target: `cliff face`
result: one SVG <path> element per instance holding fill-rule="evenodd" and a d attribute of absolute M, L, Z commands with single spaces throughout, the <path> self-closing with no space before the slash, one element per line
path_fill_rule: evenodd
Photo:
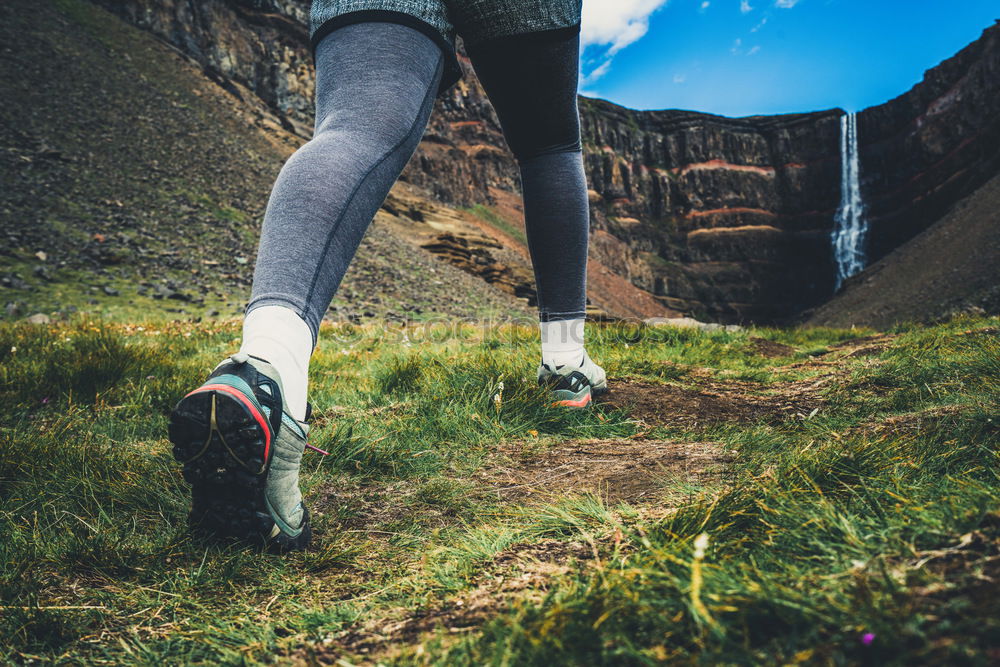
<path fill-rule="evenodd" d="M 839 198 L 839 112 L 733 119 L 680 111 L 635 112 L 598 100 L 580 100 L 595 224 L 621 243 L 598 244 L 598 253 L 618 255 L 615 264 L 634 282 L 660 296 L 672 308 L 726 321 L 743 320 L 769 321 L 786 316 L 830 291 L 829 229 Z"/>
<path fill-rule="evenodd" d="M 720 321 L 780 322 L 828 299 L 835 283 L 830 237 L 840 194 L 839 111 L 734 119 L 681 111 L 634 111 L 600 100 L 580 98 L 586 164 L 591 191 L 592 257 L 605 268 L 655 296 L 663 306 Z M 1000 169 L 1000 25 L 955 57 L 929 72 L 924 82 L 896 100 L 863 112 L 859 120 L 864 188 L 872 220 L 870 252 L 874 261 L 918 233 Z M 234 94 L 258 97 L 283 127 L 308 138 L 314 81 L 306 27 L 308 0 L 96 0 L 114 12 L 159 35 L 204 65 L 206 72 Z M 424 140 L 400 179 L 425 189 L 434 200 L 457 206 L 499 205 L 518 189 L 517 167 L 505 146 L 497 119 L 466 58 L 461 58 L 467 77 L 438 101 Z"/>
<path fill-rule="evenodd" d="M 1000 27 L 999 23 L 985 31 L 980 39 L 926 74 L 924 80 L 908 92 L 887 103 L 864 111 L 859 117 L 859 139 L 861 151 L 863 185 L 871 223 L 871 260 L 879 259 L 941 218 L 958 201 L 969 195 L 1000 171 Z"/>
<path fill-rule="evenodd" d="M 839 110 L 801 115 L 732 119 L 678 111 L 635 112 L 603 101 L 580 98 L 595 225 L 619 242 L 596 243 L 597 253 L 636 284 L 653 292 L 671 307 L 721 320 L 781 321 L 828 299 L 833 289 L 833 264 L 829 238 L 840 195 Z M 1000 171 L 1000 25 L 995 25 L 959 54 L 931 70 L 913 90 L 885 104 L 863 111 L 859 119 L 863 189 L 870 219 L 869 258 L 874 262 L 921 232 Z"/>

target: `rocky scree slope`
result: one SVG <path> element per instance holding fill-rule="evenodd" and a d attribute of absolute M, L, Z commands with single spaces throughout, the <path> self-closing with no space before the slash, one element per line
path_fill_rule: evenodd
<path fill-rule="evenodd" d="M 608 308 L 628 300 L 650 316 L 658 308 L 724 321 L 782 322 L 826 300 L 833 292 L 834 270 L 829 238 L 840 195 L 839 111 L 733 119 L 685 111 L 634 111 L 600 100 L 580 98 L 588 176 L 591 187 L 594 274 L 636 287 L 601 303 L 603 283 L 592 285 L 592 300 Z M 1000 124 L 1000 27 L 992 26 L 974 44 L 927 73 L 923 82 L 899 98 L 861 113 L 863 187 L 872 215 L 871 254 L 874 261 L 922 231 L 998 171 Z M 199 61 L 222 86 L 256 95 L 283 128 L 308 135 L 313 79 L 305 24 L 308 0 L 131 0 L 125 3 L 96 0 L 133 22 L 156 33 Z M 499 125 L 467 59 L 462 58 L 467 77 L 440 100 L 420 148 L 405 170 L 402 180 L 425 189 L 436 201 L 457 206 L 487 205 L 518 226 L 521 212 L 509 200 L 519 191 L 516 165 L 505 147 Z"/>
<path fill-rule="evenodd" d="M 300 140 L 287 132 L 257 97 L 231 85 L 228 93 L 203 75 L 203 67 L 147 34 L 82 0 L 11 0 L 0 5 L 0 55 L 5 63 L 0 72 L 0 173 L 0 297 L 7 317 L 21 317 L 40 311 L 66 314 L 77 309 L 128 314 L 165 313 L 169 316 L 238 315 L 249 296 L 254 254 L 267 195 L 279 168 Z M 493 315 L 529 317 L 526 304 L 413 247 L 392 231 L 392 216 L 382 213 L 368 235 L 331 310 L 336 319 Z"/>

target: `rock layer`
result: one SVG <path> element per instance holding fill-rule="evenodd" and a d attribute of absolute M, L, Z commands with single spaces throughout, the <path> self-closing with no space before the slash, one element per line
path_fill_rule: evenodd
<path fill-rule="evenodd" d="M 580 98 L 594 225 L 620 241 L 615 262 L 629 279 L 657 295 L 672 308 L 720 321 L 773 321 L 794 312 L 830 290 L 829 230 L 839 197 L 839 112 L 733 119 L 682 111 L 633 111 L 599 100 Z M 606 251 L 606 244 L 595 244 L 598 255 Z"/>
<path fill-rule="evenodd" d="M 922 82 L 906 93 L 882 105 L 865 110 L 858 118 L 863 182 L 871 223 L 871 260 L 878 260 L 940 219 L 959 201 L 971 194 L 1000 171 L 1000 26 L 999 22 L 983 33 L 981 38 L 927 73 Z"/>

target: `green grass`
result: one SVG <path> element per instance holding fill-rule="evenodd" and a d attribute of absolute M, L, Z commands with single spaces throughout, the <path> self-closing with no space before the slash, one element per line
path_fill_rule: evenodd
<path fill-rule="evenodd" d="M 475 215 L 509 236 L 523 245 L 527 245 L 527 239 L 523 230 L 515 226 L 499 215 L 494 210 L 487 206 L 481 204 L 477 204 L 465 210 Z"/>
<path fill-rule="evenodd" d="M 122 324 L 81 319 L 45 326 L 0 322 L 0 397 L 7 408 L 0 436 L 0 660 L 103 664 L 260 663 L 293 660 L 354 663 L 365 645 L 386 662 L 405 664 L 643 664 L 658 663 L 987 664 L 995 661 L 1000 612 L 995 591 L 1000 551 L 1000 347 L 997 318 L 961 318 L 934 327 L 906 326 L 867 354 L 850 355 L 837 345 L 873 331 L 755 329 L 738 332 L 591 326 L 588 347 L 612 377 L 697 391 L 731 381 L 755 386 L 747 401 L 786 385 L 836 375 L 822 387 L 823 408 L 806 420 L 703 422 L 671 430 L 636 421 L 625 408 L 570 412 L 550 408 L 534 383 L 535 343 L 531 329 L 457 326 L 449 337 L 410 329 L 405 339 L 375 326 L 325 326 L 312 363 L 311 398 L 318 412 L 310 440 L 332 456 L 306 456 L 302 482 L 318 531 L 315 550 L 283 558 L 191 536 L 186 529 L 187 493 L 164 434 L 172 404 L 239 342 L 239 322 Z M 560 443 L 591 438 L 625 439 L 642 434 L 718 444 L 734 454 L 723 476 L 677 493 L 666 477 L 662 495 L 639 503 L 612 502 L 581 489 L 536 500 L 499 495 L 496 470 L 518 471 Z M 751 336 L 790 344 L 796 352 L 776 359 L 755 353 Z M 536 553 L 550 553 L 550 566 L 533 565 Z"/>

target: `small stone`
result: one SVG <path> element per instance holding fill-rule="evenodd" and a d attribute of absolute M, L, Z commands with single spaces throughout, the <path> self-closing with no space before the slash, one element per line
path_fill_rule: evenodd
<path fill-rule="evenodd" d="M 24 281 L 20 274 L 16 273 L 11 273 L 0 276 L 0 284 L 4 287 L 15 289 L 30 291 L 33 287 Z"/>
<path fill-rule="evenodd" d="M 724 325 L 717 323 L 704 323 L 689 317 L 669 318 L 661 318 L 648 318 L 643 321 L 650 326 L 670 326 L 682 328 L 695 328 L 704 331 L 716 331 L 720 330 L 731 331 L 739 331 L 743 329 L 738 325 Z"/>
<path fill-rule="evenodd" d="M 36 313 L 24 319 L 31 324 L 48 324 L 51 322 L 51 318 L 47 315 L 43 313 Z"/>
<path fill-rule="evenodd" d="M 43 261 L 43 262 L 47 260 L 47 255 L 48 254 L 43 251 L 39 251 L 35 253 L 35 257 L 41 261 Z"/>
<path fill-rule="evenodd" d="M 153 295 L 151 296 L 155 299 L 159 299 L 172 298 L 175 293 L 174 290 L 164 285 L 160 284 L 155 286 Z"/>
<path fill-rule="evenodd" d="M 117 296 L 120 294 L 119 290 L 106 285 L 103 288 L 104 293 L 109 296 Z"/>
<path fill-rule="evenodd" d="M 655 318 L 648 318 L 643 321 L 648 325 L 653 326 L 670 326 L 684 328 L 700 328 L 703 323 L 691 318 L 686 317 L 668 318 L 657 317 Z"/>

